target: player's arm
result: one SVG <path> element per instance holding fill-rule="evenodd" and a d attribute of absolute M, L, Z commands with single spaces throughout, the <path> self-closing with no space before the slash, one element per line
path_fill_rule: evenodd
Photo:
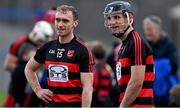
<path fill-rule="evenodd" d="M 127 107 L 131 105 L 135 100 L 138 96 L 140 92 L 140 91 L 142 88 L 143 83 L 145 74 L 145 66 L 143 65 L 137 65 L 135 66 L 131 66 L 131 77 L 129 82 L 127 86 L 127 89 L 126 89 L 124 97 L 120 105 L 120 107 Z"/>
<path fill-rule="evenodd" d="M 35 72 L 41 67 L 41 64 L 40 64 L 34 60 L 33 56 L 28 62 L 25 68 L 25 75 L 27 79 L 33 90 L 39 98 L 45 101 L 45 102 L 52 101 L 51 97 L 52 97 L 53 94 L 50 90 L 46 89 L 42 89 L 39 83 L 37 76 Z"/>
<path fill-rule="evenodd" d="M 93 73 L 91 72 L 87 72 L 89 73 L 81 73 L 81 80 L 83 89 L 82 94 L 82 107 L 90 107 L 92 98 L 93 86 Z"/>
<path fill-rule="evenodd" d="M 12 71 L 15 69 L 16 65 L 18 60 L 17 57 L 10 53 L 8 53 L 5 59 L 4 66 L 5 69 L 11 72 Z"/>
<path fill-rule="evenodd" d="M 129 41 L 131 42 L 130 47 L 131 53 L 132 53 L 130 57 L 131 63 L 131 76 L 126 89 L 124 97 L 120 105 L 120 107 L 129 107 L 135 100 L 138 96 L 142 88 L 145 76 L 145 68 L 146 68 L 145 64 L 146 60 L 146 56 L 147 52 L 146 51 L 146 47 L 144 43 L 140 37 L 138 33 L 134 32 L 133 35 L 133 41 Z"/>
<path fill-rule="evenodd" d="M 17 53 L 19 46 L 16 45 L 16 42 L 15 42 L 11 44 L 8 54 L 7 54 L 3 65 L 6 70 L 11 72 L 16 68 L 18 60 Z"/>
<path fill-rule="evenodd" d="M 94 60 L 92 54 L 92 52 L 87 47 L 85 48 L 86 47 L 82 48 L 82 49 L 79 56 L 80 67 L 81 77 L 82 89 L 83 87 L 82 96 L 82 105 L 80 106 L 85 107 L 90 107 L 91 105 L 92 98 L 93 88 L 93 75 L 92 71 L 93 71 Z"/>

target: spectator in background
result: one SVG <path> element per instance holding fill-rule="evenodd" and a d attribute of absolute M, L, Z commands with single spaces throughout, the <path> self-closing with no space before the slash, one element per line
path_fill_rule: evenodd
<path fill-rule="evenodd" d="M 4 68 L 8 71 L 12 73 L 19 63 L 20 62 L 19 59 L 20 58 L 18 54 L 19 51 L 21 46 L 26 43 L 30 44 L 36 47 L 36 48 L 40 46 L 49 40 L 52 36 L 53 32 L 52 28 L 49 23 L 48 23 L 45 21 L 40 21 L 36 23 L 32 31 L 28 34 L 22 36 L 12 43 L 8 53 L 5 59 L 4 66 Z M 8 95 L 4 105 L 6 107 L 14 107 L 15 103 L 14 104 L 14 99 L 12 95 L 12 87 L 13 86 L 9 85 Z M 11 81 L 12 82 L 14 82 L 12 78 Z M 14 73 L 13 75 L 15 75 Z M 18 84 L 17 86 L 19 86 Z M 21 95 L 20 93 L 19 95 Z"/>
<path fill-rule="evenodd" d="M 162 23 L 161 19 L 157 16 L 149 16 L 145 18 L 143 22 L 143 27 L 145 35 L 151 46 L 153 50 L 153 54 L 155 61 L 155 80 L 154 85 L 155 101 L 155 105 L 158 106 L 168 106 L 169 100 L 169 89 L 173 86 L 175 85 L 178 80 L 177 73 L 179 60 L 178 62 L 178 54 L 175 46 L 173 42 L 162 29 Z"/>
<path fill-rule="evenodd" d="M 94 74 L 94 88 L 92 102 L 92 106 L 95 107 L 108 107 L 112 106 L 112 103 L 110 99 L 110 92 L 112 88 L 112 82 L 114 78 L 114 74 L 111 68 L 106 62 L 105 60 L 106 56 L 106 51 L 102 43 L 98 41 L 93 41 L 89 43 L 89 45 L 91 49 L 95 59 Z"/>

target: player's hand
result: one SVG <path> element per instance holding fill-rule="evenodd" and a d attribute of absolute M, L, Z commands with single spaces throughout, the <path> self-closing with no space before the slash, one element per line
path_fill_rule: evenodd
<path fill-rule="evenodd" d="M 36 94 L 38 97 L 39 98 L 41 99 L 47 103 L 50 101 L 52 101 L 53 92 L 48 89 L 41 89 L 37 91 Z"/>

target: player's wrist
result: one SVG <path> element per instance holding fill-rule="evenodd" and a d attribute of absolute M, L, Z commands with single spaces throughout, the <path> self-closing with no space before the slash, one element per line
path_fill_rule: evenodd
<path fill-rule="evenodd" d="M 36 94 L 41 90 L 43 89 L 39 86 L 35 86 L 37 87 L 33 87 L 35 88 L 33 89 Z"/>

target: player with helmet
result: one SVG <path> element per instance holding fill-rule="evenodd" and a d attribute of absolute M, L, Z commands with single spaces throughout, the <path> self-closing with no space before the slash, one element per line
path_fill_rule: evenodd
<path fill-rule="evenodd" d="M 6 70 L 11 71 L 16 67 L 16 63 L 18 62 L 17 55 L 18 50 L 22 44 L 26 42 L 29 43 L 33 44 L 35 46 L 40 46 L 46 42 L 50 40 L 51 40 L 51 38 L 53 34 L 53 30 L 49 23 L 45 21 L 40 21 L 36 23 L 33 29 L 29 34 L 21 36 L 21 37 L 11 44 L 10 51 L 7 55 L 5 60 L 4 67 Z"/>
<path fill-rule="evenodd" d="M 135 31 L 132 24 L 133 24 L 134 15 L 130 3 L 123 1 L 115 1 L 106 5 L 104 12 L 105 23 L 105 27 L 107 27 L 111 31 L 114 36 L 118 38 L 121 42 L 121 47 L 118 54 L 118 59 L 116 63 L 116 72 L 117 80 L 120 91 L 119 101 L 120 103 L 120 107 L 154 107 L 153 100 L 153 91 L 152 86 L 153 88 L 154 74 L 154 65 L 152 52 L 149 46 L 142 38 L 139 34 L 139 33 Z"/>
<path fill-rule="evenodd" d="M 45 21 L 40 21 L 36 23 L 32 31 L 29 35 L 30 40 L 36 44 L 38 46 L 40 46 L 45 43 L 51 40 L 51 39 L 53 35 L 53 30 L 49 23 Z"/>
<path fill-rule="evenodd" d="M 5 69 L 10 72 L 13 72 L 16 67 L 17 66 L 19 62 L 19 58 L 21 58 L 18 52 L 24 44 L 28 44 L 32 45 L 37 48 L 38 47 L 39 47 L 48 41 L 52 39 L 51 38 L 53 34 L 53 30 L 51 26 L 48 22 L 44 21 L 38 21 L 33 28 L 33 30 L 28 34 L 22 36 L 12 43 L 10 47 L 9 51 L 5 59 L 4 66 Z M 11 79 L 9 88 L 8 93 L 8 95 L 4 105 L 6 107 L 14 107 L 15 103 L 14 102 L 14 97 L 12 95 L 12 89 L 13 89 L 11 85 L 14 81 Z M 19 86 L 23 86 L 21 85 L 16 85 Z M 15 74 L 10 73 L 13 75 Z M 21 82 L 18 83 L 21 84 Z M 19 95 L 21 95 L 20 93 Z M 17 75 L 16 76 L 17 78 Z"/>

